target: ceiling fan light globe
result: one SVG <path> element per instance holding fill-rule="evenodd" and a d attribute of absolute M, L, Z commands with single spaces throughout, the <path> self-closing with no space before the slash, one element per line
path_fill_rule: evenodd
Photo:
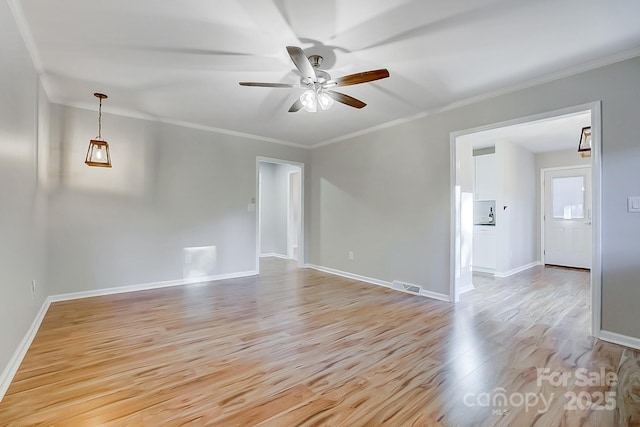
<path fill-rule="evenodd" d="M 314 101 L 314 103 L 308 106 L 305 106 L 303 107 L 305 111 L 312 113 L 318 112 L 317 111 L 317 105 Z"/>
<path fill-rule="evenodd" d="M 315 111 L 316 99 L 316 94 L 314 90 L 309 89 L 303 92 L 300 97 L 300 101 L 305 109 L 305 110 L 309 111 L 309 108 L 313 108 Z"/>
<path fill-rule="evenodd" d="M 318 103 L 320 106 L 322 110 L 326 110 L 332 107 L 334 103 L 334 101 L 328 94 L 324 93 L 320 93 L 318 96 Z"/>

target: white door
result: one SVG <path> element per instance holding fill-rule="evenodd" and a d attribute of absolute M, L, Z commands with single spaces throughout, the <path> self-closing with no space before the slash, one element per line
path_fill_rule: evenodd
<path fill-rule="evenodd" d="M 545 264 L 590 269 L 591 265 L 591 166 L 578 168 L 544 171 L 544 254 Z"/>

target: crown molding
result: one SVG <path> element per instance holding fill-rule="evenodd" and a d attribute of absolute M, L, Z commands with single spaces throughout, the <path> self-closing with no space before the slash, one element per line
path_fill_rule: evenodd
<path fill-rule="evenodd" d="M 283 140 L 221 128 L 204 125 L 186 121 L 175 120 L 167 118 L 155 116 L 132 110 L 109 107 L 105 108 L 103 105 L 103 113 L 124 117 L 161 123 L 186 128 L 234 136 L 242 138 L 283 145 L 308 150 L 312 147 Z M 69 107 L 93 111 L 98 111 L 93 104 L 86 102 L 77 102 L 62 100 L 50 100 L 54 104 Z"/>
<path fill-rule="evenodd" d="M 397 119 L 338 137 L 323 141 L 313 145 L 309 148 L 313 149 L 336 143 L 381 130 L 417 120 L 426 117 L 470 105 L 475 103 L 505 95 L 536 86 L 558 80 L 626 60 L 640 56 L 640 46 L 632 49 L 623 51 L 615 54 L 591 61 L 553 73 L 548 74 L 542 77 L 535 79 L 531 79 L 524 82 L 487 92 L 471 97 L 456 101 L 445 106 L 428 110 L 403 118 Z"/>

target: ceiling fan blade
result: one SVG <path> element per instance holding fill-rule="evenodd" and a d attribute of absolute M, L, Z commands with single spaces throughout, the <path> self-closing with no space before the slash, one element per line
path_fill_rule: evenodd
<path fill-rule="evenodd" d="M 355 98 L 345 94 L 339 92 L 331 91 L 325 91 L 330 97 L 339 102 L 352 107 L 360 109 L 366 106 L 367 104 Z"/>
<path fill-rule="evenodd" d="M 293 62 L 294 63 L 304 79 L 312 80 L 312 82 L 316 82 L 317 80 L 316 72 L 315 71 L 309 60 L 304 52 L 301 48 L 293 46 L 287 46 L 286 48 Z"/>
<path fill-rule="evenodd" d="M 294 85 L 282 83 L 271 83 L 251 82 L 239 82 L 239 85 L 244 86 L 261 87 L 282 88 L 290 88 L 295 87 Z"/>
<path fill-rule="evenodd" d="M 301 99 L 297 99 L 287 112 L 296 112 L 300 110 L 303 106 L 300 100 Z"/>
<path fill-rule="evenodd" d="M 328 82 L 324 85 L 325 87 L 340 86 L 345 86 L 358 84 L 377 80 L 386 78 L 390 75 L 387 69 L 377 69 L 379 70 L 374 70 L 347 75 Z"/>

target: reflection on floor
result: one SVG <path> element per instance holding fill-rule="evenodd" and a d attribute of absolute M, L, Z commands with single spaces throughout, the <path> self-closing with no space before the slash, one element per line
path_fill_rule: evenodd
<path fill-rule="evenodd" d="M 524 329 L 534 324 L 536 329 L 541 330 L 539 344 L 543 348 L 558 350 L 557 356 L 561 356 L 570 370 L 561 371 L 575 384 L 568 392 L 569 406 L 577 408 L 586 407 L 589 402 L 596 404 L 602 399 L 602 404 L 595 408 L 601 414 L 589 413 L 582 419 L 565 408 L 564 417 L 556 419 L 563 425 L 640 425 L 640 352 L 604 342 L 597 343 L 590 335 L 590 273 L 585 270 L 549 266 L 534 268 L 502 280 L 486 274 L 474 274 L 473 280 L 476 290 L 462 296 L 463 306 L 473 310 L 483 309 L 491 312 L 495 318 L 509 322 L 513 328 L 518 324 Z M 596 356 L 591 364 L 584 363 L 598 346 L 608 347 L 608 363 Z M 535 380 L 544 378 L 544 382 L 555 383 L 554 377 L 540 373 Z M 605 401 L 616 398 L 608 405 Z M 616 407 L 611 412 L 608 407 Z"/>
<path fill-rule="evenodd" d="M 315 271 L 297 269 L 294 263 L 278 259 L 262 259 L 260 277 L 227 280 L 204 285 L 178 287 L 53 303 L 0 408 L 0 425 L 175 425 L 184 423 L 226 425 L 444 425 L 448 426 L 577 425 L 606 426 L 634 418 L 632 407 L 617 408 L 624 399 L 609 400 L 612 391 L 627 393 L 630 403 L 637 397 L 637 352 L 625 352 L 625 364 L 629 365 L 630 388 L 611 386 L 610 376 L 617 371 L 624 348 L 589 338 L 588 274 L 558 269 L 535 268 L 506 279 L 476 277 L 477 289 L 464 295 L 457 306 Z M 598 376 L 600 382 L 584 380 Z"/>

